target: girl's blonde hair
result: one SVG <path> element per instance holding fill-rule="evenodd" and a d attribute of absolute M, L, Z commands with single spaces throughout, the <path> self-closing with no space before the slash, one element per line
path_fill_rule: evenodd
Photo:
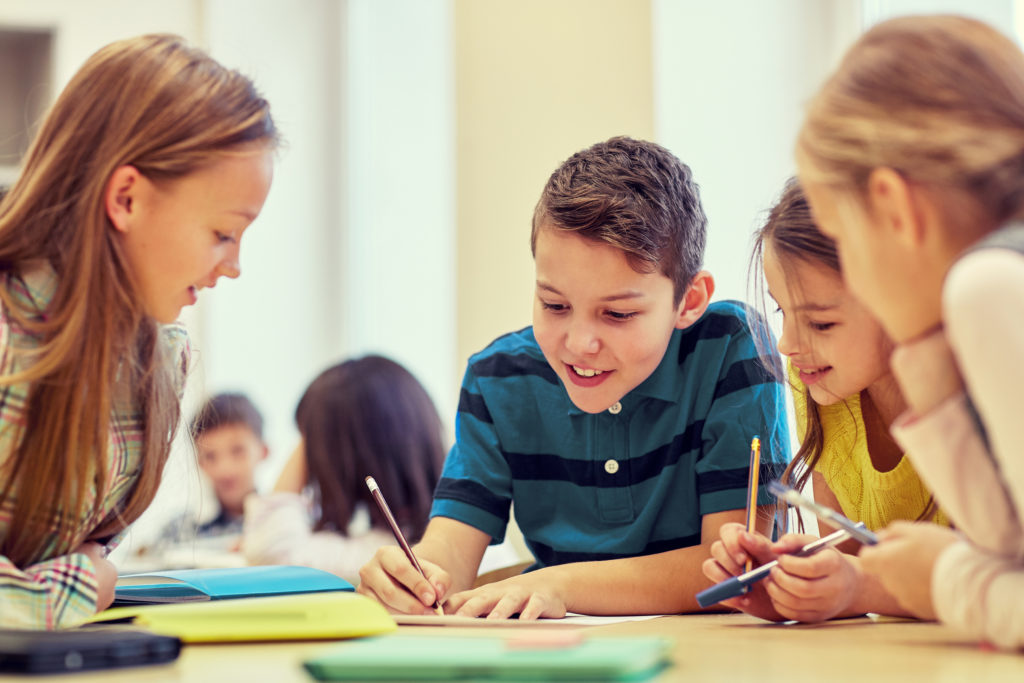
<path fill-rule="evenodd" d="M 0 377 L 0 386 L 30 382 L 23 438 L 4 466 L 0 503 L 12 516 L 9 532 L 0 542 L 0 552 L 21 566 L 41 559 L 42 554 L 68 552 L 85 539 L 75 537 L 75 530 L 93 514 L 110 486 L 105 466 L 112 408 L 130 400 L 145 426 L 135 486 L 115 514 L 99 522 L 87 538 L 111 536 L 139 516 L 153 498 L 180 415 L 173 364 L 156 322 L 145 314 L 133 283 L 132 274 L 104 207 L 107 182 L 118 167 L 130 164 L 155 183 L 184 176 L 243 146 L 276 145 L 277 135 L 267 104 L 248 79 L 171 35 L 149 35 L 109 44 L 90 57 L 56 100 L 29 149 L 20 176 L 0 204 L 0 267 L 6 280 L 48 263 L 57 275 L 57 287 L 44 316 L 23 306 L 7 287 L 0 287 L 0 302 L 8 319 L 40 340 L 26 370 Z M 116 393 L 115 386 L 129 387 L 128 394 Z"/>
<path fill-rule="evenodd" d="M 984 23 L 964 17 L 939 15 L 895 18 L 872 27 L 849 50 L 838 69 L 811 102 L 796 144 L 802 182 L 823 183 L 848 194 L 862 193 L 873 168 L 889 167 L 910 180 L 940 191 L 935 195 L 949 204 L 967 198 L 975 202 L 996 225 L 1024 215 L 1024 55 L 1012 40 Z"/>

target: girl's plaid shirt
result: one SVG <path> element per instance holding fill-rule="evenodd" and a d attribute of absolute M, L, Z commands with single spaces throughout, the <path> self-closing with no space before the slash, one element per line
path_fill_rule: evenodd
<path fill-rule="evenodd" d="M 30 566 L 17 567 L 6 557 L 0 555 L 0 628 L 56 629 L 80 624 L 96 611 L 97 585 L 92 562 L 86 555 L 72 552 L 89 538 L 92 530 L 115 511 L 131 490 L 140 461 L 143 427 L 140 414 L 132 407 L 114 409 L 111 419 L 107 456 L 102 466 L 106 467 L 105 491 L 88 491 L 93 512 L 75 527 L 73 534 L 63 537 L 54 532 L 47 545 L 43 560 Z M 26 417 L 27 383 L 0 386 L 0 487 L 4 486 L 4 465 L 22 438 Z M 5 286 L 17 301 L 44 312 L 56 286 L 56 276 L 51 268 L 36 269 L 22 277 L 10 274 L 0 277 L 0 286 Z M 29 359 L 13 350 L 37 347 L 39 342 L 20 327 L 0 309 L 0 374 L 6 375 L 24 368 Z M 182 389 L 190 353 L 187 335 L 183 327 L 175 325 L 165 327 L 165 338 L 180 361 L 179 396 Z M 6 536 L 17 491 L 14 487 L 0 506 L 0 537 Z M 47 476 L 45 472 L 36 472 L 37 476 Z"/>

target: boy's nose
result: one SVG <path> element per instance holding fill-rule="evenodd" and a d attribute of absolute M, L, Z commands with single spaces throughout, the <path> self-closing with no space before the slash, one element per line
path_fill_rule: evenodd
<path fill-rule="evenodd" d="M 596 354 L 600 347 L 600 343 L 598 337 L 590 325 L 583 323 L 574 323 L 570 324 L 567 334 L 566 343 L 567 348 L 572 354 L 582 356 Z"/>

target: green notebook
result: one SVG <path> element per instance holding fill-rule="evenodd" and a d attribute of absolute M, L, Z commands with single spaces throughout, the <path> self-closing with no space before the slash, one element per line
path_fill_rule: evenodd
<path fill-rule="evenodd" d="M 315 678 L 324 681 L 464 680 L 468 679 L 524 681 L 641 681 L 655 675 L 667 665 L 672 642 L 659 637 L 585 637 L 574 643 L 546 645 L 541 640 L 523 644 L 518 638 L 483 637 L 412 636 L 398 634 L 370 638 L 343 644 L 303 664 Z"/>

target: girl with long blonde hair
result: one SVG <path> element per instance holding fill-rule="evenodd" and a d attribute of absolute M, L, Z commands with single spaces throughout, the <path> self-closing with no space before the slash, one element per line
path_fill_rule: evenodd
<path fill-rule="evenodd" d="M 921 477 L 962 535 L 934 525 L 899 523 L 882 532 L 879 546 L 861 551 L 862 562 L 909 611 L 921 617 L 935 617 L 1006 648 L 1024 647 L 1024 463 L 1018 442 L 1024 380 L 1024 176 L 1024 55 L 1013 41 L 980 21 L 954 16 L 915 16 L 879 23 L 860 38 L 810 104 L 796 145 L 799 176 L 821 230 L 836 241 L 846 282 L 896 343 L 890 364 L 909 408 L 893 425 L 893 435 L 910 456 Z"/>
<path fill-rule="evenodd" d="M 174 322 L 183 306 L 195 303 L 198 290 L 239 274 L 239 241 L 260 210 L 269 190 L 277 135 L 267 104 L 250 81 L 173 36 L 150 35 L 109 44 L 89 58 L 58 97 L 27 152 L 20 175 L 0 204 L 0 625 L 52 629 L 76 624 L 111 603 L 116 572 L 103 551 L 152 502 L 179 418 L 179 399 L 187 366 L 187 339 Z"/>

